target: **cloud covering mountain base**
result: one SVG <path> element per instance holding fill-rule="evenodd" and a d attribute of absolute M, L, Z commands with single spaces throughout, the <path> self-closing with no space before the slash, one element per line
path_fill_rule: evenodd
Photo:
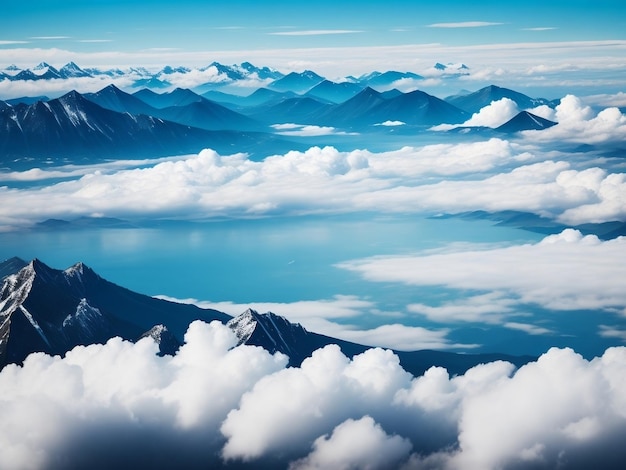
<path fill-rule="evenodd" d="M 497 362 L 476 366 L 461 376 L 452 377 L 442 368 L 433 367 L 420 377 L 413 377 L 401 368 L 397 357 L 389 351 L 375 348 L 348 360 L 335 345 L 317 351 L 298 368 L 286 368 L 287 357 L 250 346 L 235 347 L 236 338 L 223 324 L 193 322 L 185 337 L 186 343 L 175 357 L 157 357 L 157 346 L 148 338 L 134 344 L 114 338 L 104 345 L 77 347 L 62 358 L 33 353 L 22 366 L 9 365 L 0 374 L 0 468 L 14 469 L 108 468 L 133 465 L 169 468 L 174 465 L 189 468 L 276 468 L 303 469 L 326 468 L 410 469 L 417 468 L 617 468 L 626 455 L 622 442 L 626 431 L 626 347 L 612 348 L 589 362 L 570 349 L 553 349 L 516 371 L 509 363 Z"/>

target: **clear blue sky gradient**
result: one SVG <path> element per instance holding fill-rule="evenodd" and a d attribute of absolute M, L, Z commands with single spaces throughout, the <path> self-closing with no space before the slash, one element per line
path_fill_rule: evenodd
<path fill-rule="evenodd" d="M 177 48 L 191 51 L 217 48 L 221 50 L 238 49 L 390 45 L 418 43 L 442 43 L 450 45 L 465 45 L 501 42 L 563 41 L 621 39 L 626 36 L 626 4 L 621 0 L 578 1 L 530 0 L 519 2 L 490 1 L 470 2 L 458 0 L 438 2 L 400 1 L 337 1 L 319 0 L 314 2 L 237 0 L 228 2 L 143 0 L 35 0 L 22 2 L 3 2 L 0 41 L 25 41 L 24 47 L 58 48 L 96 52 L 102 50 L 136 51 L 148 48 Z M 431 27 L 436 24 L 468 22 L 495 23 L 479 27 Z M 333 34 L 289 35 L 281 32 L 316 31 L 355 31 Z"/>
<path fill-rule="evenodd" d="M 200 67 L 215 61 L 230 65 L 248 60 L 257 66 L 270 66 L 285 72 L 311 69 L 329 78 L 357 75 L 381 69 L 421 72 L 437 63 L 466 63 L 472 68 L 473 78 L 492 83 L 497 79 L 521 85 L 533 83 L 523 77 L 532 75 L 539 80 L 547 73 L 558 83 L 561 71 L 577 71 L 576 84 L 601 90 L 620 90 L 626 68 L 626 3 L 622 0 L 529 0 L 522 2 L 449 0 L 432 2 L 389 0 L 385 1 L 319 0 L 314 2 L 233 0 L 226 2 L 180 0 L 33 0 L 24 2 L 6 1 L 0 10 L 0 69 L 12 64 L 28 69 L 43 60 L 58 67 L 72 60 L 84 67 L 118 67 L 141 66 L 156 69 L 165 65 Z"/>

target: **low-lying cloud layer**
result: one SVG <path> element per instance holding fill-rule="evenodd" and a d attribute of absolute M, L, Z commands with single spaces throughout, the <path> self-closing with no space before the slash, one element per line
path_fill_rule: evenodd
<path fill-rule="evenodd" d="M 593 235 L 583 236 L 578 230 L 566 229 L 561 234 L 548 236 L 538 243 L 500 247 L 477 246 L 454 252 L 430 253 L 408 256 L 381 256 L 341 263 L 339 267 L 357 272 L 368 280 L 378 282 L 393 282 L 419 286 L 440 286 L 472 292 L 485 292 L 489 293 L 435 307 L 419 304 L 409 305 L 409 310 L 439 322 L 474 321 L 498 323 L 519 304 L 532 304 L 553 310 L 600 310 L 626 312 L 626 296 L 622 280 L 626 278 L 626 237 L 621 237 L 603 242 Z"/>
<path fill-rule="evenodd" d="M 626 456 L 622 441 L 626 428 L 626 348 L 610 348 L 600 357 L 587 361 L 570 349 L 553 349 L 515 372 L 512 364 L 497 362 L 476 366 L 460 376 L 450 377 L 444 369 L 435 367 L 416 379 L 402 369 L 394 353 L 376 348 L 349 359 L 334 345 L 317 351 L 298 368 L 285 368 L 286 358 L 252 346 L 234 347 L 237 339 L 224 324 L 194 322 L 189 328 L 184 345 L 175 357 L 158 357 L 156 345 L 148 338 L 134 344 L 113 338 L 107 344 L 75 348 L 63 358 L 32 354 L 22 367 L 8 366 L 0 374 L 0 467 L 7 469 L 109 468 L 135 466 L 202 468 L 278 468 L 303 469 L 326 468 L 410 469 L 427 468 L 617 468 Z"/>
<path fill-rule="evenodd" d="M 476 142 L 428 145 L 375 153 L 366 150 L 340 151 L 332 147 L 313 147 L 304 152 L 293 151 L 254 162 L 242 154 L 222 156 L 209 149 L 179 161 L 165 161 L 146 168 L 115 171 L 109 166 L 89 172 L 79 179 L 32 189 L 12 189 L 0 187 L 3 204 L 0 210 L 0 224 L 4 229 L 45 219 L 103 215 L 111 217 L 168 217 L 199 219 L 225 216 L 232 217 L 373 211 L 407 213 L 424 213 L 515 210 L 535 213 L 568 224 L 595 223 L 626 219 L 626 180 L 623 172 L 611 173 L 599 159 L 599 166 L 581 164 L 579 155 L 554 150 L 564 143 L 612 144 L 626 140 L 626 117 L 616 108 L 608 108 L 596 115 L 576 97 L 566 96 L 554 111 L 558 124 L 546 130 L 524 132 L 521 140 L 511 141 L 497 138 Z M 0 174 L 0 180 L 15 181 L 60 177 L 65 170 L 50 168 Z M 511 104 L 501 100 L 477 114 L 476 119 L 500 119 L 502 106 L 510 112 Z M 335 129 L 290 124 L 281 131 L 304 134 L 335 133 Z M 80 174 L 74 169 L 67 176 Z"/>

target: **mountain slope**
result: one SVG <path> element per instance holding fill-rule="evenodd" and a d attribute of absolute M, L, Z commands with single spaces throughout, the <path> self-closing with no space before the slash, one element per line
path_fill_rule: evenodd
<path fill-rule="evenodd" d="M 17 272 L 5 278 L 0 291 L 0 367 L 11 362 L 21 363 L 30 352 L 41 351 L 51 354 L 62 354 L 79 344 L 103 343 L 115 335 L 134 342 L 158 324 L 166 325 L 176 339 L 181 342 L 189 324 L 197 319 L 209 322 L 215 320 L 226 322 L 231 318 L 222 312 L 164 301 L 130 291 L 103 279 L 81 262 L 63 271 L 54 269 L 35 259 Z"/>
<path fill-rule="evenodd" d="M 127 93 L 121 90 L 114 85 L 110 85 L 95 93 L 88 93 L 81 95 L 86 99 L 104 108 L 121 113 L 142 114 L 153 116 L 157 116 L 158 110 L 137 97 Z"/>
<path fill-rule="evenodd" d="M 557 124 L 556 122 L 535 115 L 527 111 L 522 111 L 505 123 L 495 129 L 496 131 L 508 133 L 513 133 L 528 130 L 542 130 L 553 126 Z"/>
<path fill-rule="evenodd" d="M 239 130 L 243 131 L 256 130 L 265 130 L 261 123 L 219 104 L 204 98 L 200 100 L 184 105 L 173 106 L 158 110 L 156 115 L 161 118 L 174 122 L 207 130 Z"/>
<path fill-rule="evenodd" d="M 445 101 L 472 114 L 477 112 L 484 107 L 489 105 L 493 101 L 497 101 L 503 98 L 508 98 L 515 102 L 520 109 L 527 109 L 550 104 L 549 101 L 541 98 L 536 99 L 510 89 L 499 87 L 494 85 L 490 85 L 475 92 L 464 95 L 451 96 L 446 98 Z"/>
<path fill-rule="evenodd" d="M 323 81 L 325 79 L 312 71 L 308 70 L 300 73 L 292 72 L 277 80 L 271 83 L 268 87 L 273 90 L 285 92 L 290 91 L 297 93 L 303 93 L 309 90 Z"/>
<path fill-rule="evenodd" d="M 337 104 L 341 103 L 353 97 L 365 88 L 362 85 L 350 82 L 345 82 L 337 83 L 327 80 L 323 80 L 304 95 L 315 99 L 319 99 Z"/>
<path fill-rule="evenodd" d="M 260 106 L 256 108 L 254 113 L 249 115 L 254 119 L 265 122 L 269 124 L 288 123 L 308 124 L 317 122 L 317 117 L 327 109 L 329 105 L 309 97 L 295 97 L 285 99 L 278 103 L 270 105 Z"/>
<path fill-rule="evenodd" d="M 469 116 L 466 112 L 440 99 L 419 90 L 408 93 L 382 94 L 368 87 L 354 97 L 342 103 L 331 108 L 319 118 L 319 123 L 336 127 L 350 127 L 369 126 L 391 120 L 395 120 L 414 125 L 429 125 L 438 124 L 444 122 L 457 123 L 465 121 Z"/>
<path fill-rule="evenodd" d="M 73 91 L 57 99 L 28 105 L 19 105 L 0 110 L 0 159 L 6 163 L 11 159 L 28 157 L 37 159 L 60 158 L 77 163 L 91 162 L 113 157 L 138 158 L 193 153 L 208 147 L 229 154 L 235 146 L 240 151 L 271 153 L 294 148 L 293 144 L 269 134 L 225 130 L 213 131 L 181 124 L 142 114 L 121 113 L 104 108 L 86 99 L 78 93 Z"/>
<path fill-rule="evenodd" d="M 17 273 L 21 269 L 27 265 L 28 263 L 20 258 L 16 257 L 13 257 L 0 262 L 0 281 L 2 281 L 5 277 Z"/>
<path fill-rule="evenodd" d="M 177 88 L 170 92 L 160 93 L 156 93 L 146 88 L 145 88 L 137 92 L 133 93 L 133 96 L 143 101 L 152 107 L 157 109 L 161 109 L 176 106 L 182 106 L 202 101 L 203 97 L 188 89 Z"/>

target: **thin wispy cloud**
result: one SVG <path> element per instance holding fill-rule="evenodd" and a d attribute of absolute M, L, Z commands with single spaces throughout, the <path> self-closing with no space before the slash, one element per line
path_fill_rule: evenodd
<path fill-rule="evenodd" d="M 292 123 L 286 123 L 284 124 L 276 124 L 271 126 L 276 130 L 278 134 L 290 136 L 300 136 L 304 137 L 311 136 L 338 135 L 347 135 L 347 133 L 330 126 L 304 125 Z"/>
<path fill-rule="evenodd" d="M 85 43 L 106 43 L 113 42 L 113 40 L 109 39 L 87 39 L 83 40 L 79 40 L 76 42 Z"/>
<path fill-rule="evenodd" d="M 428 25 L 426 27 L 437 28 L 469 28 L 484 27 L 502 25 L 505 23 L 497 22 L 471 21 L 468 21 L 466 22 L 458 22 L 440 23 L 436 23 Z"/>
<path fill-rule="evenodd" d="M 152 52 L 172 52 L 180 50 L 180 48 L 168 47 L 153 47 L 155 48 L 151 48 L 145 49 L 145 51 Z"/>
<path fill-rule="evenodd" d="M 23 44 L 27 44 L 29 43 L 28 41 L 12 40 L 0 40 L 0 45 L 12 45 Z"/>
<path fill-rule="evenodd" d="M 522 28 L 523 31 L 546 31 L 559 29 L 555 27 L 532 27 L 530 28 Z"/>
<path fill-rule="evenodd" d="M 69 36 L 34 36 L 36 37 L 31 37 L 28 39 L 39 40 L 56 40 L 71 39 L 71 37 Z"/>
<path fill-rule="evenodd" d="M 295 31 L 286 31 L 267 33 L 271 35 L 284 36 L 307 36 L 326 35 L 345 34 L 349 34 L 362 33 L 365 31 L 359 30 L 299 30 Z"/>

